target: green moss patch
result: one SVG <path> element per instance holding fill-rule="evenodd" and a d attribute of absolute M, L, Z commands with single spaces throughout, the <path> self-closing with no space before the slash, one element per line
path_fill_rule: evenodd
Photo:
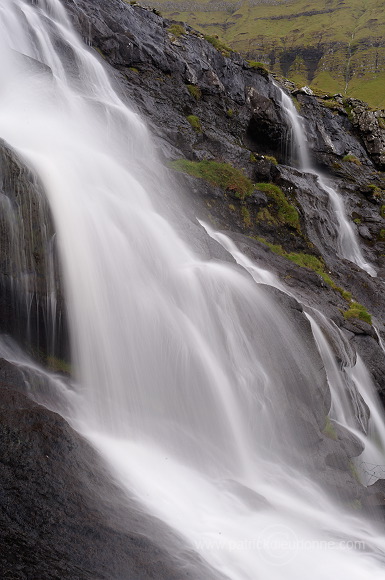
<path fill-rule="evenodd" d="M 193 115 L 190 115 L 186 117 L 186 119 L 190 124 L 193 129 L 197 132 L 200 133 L 202 132 L 202 128 L 200 120 L 197 116 Z"/>
<path fill-rule="evenodd" d="M 312 254 L 288 252 L 280 245 L 267 242 L 264 238 L 256 237 L 257 240 L 266 245 L 275 253 L 289 260 L 299 266 L 305 268 L 312 270 L 321 276 L 325 283 L 340 294 L 346 301 L 350 302 L 352 299 L 351 293 L 337 285 L 325 271 L 325 265 L 322 259 Z"/>
<path fill-rule="evenodd" d="M 252 222 L 250 212 L 247 207 L 243 205 L 241 208 L 241 214 L 243 222 L 243 224 L 245 228 L 249 228 L 252 226 Z"/>
<path fill-rule="evenodd" d="M 62 359 L 58 358 L 54 356 L 48 356 L 46 360 L 46 364 L 48 368 L 54 372 L 58 372 L 66 374 L 71 374 L 71 364 Z"/>
<path fill-rule="evenodd" d="M 374 184 L 369 184 L 368 187 L 370 190 L 372 196 L 377 200 L 382 198 L 384 193 L 382 189 Z"/>
<path fill-rule="evenodd" d="M 351 154 L 347 154 L 349 155 L 345 155 L 342 159 L 343 162 L 349 162 L 354 163 L 357 165 L 361 165 L 361 163 L 359 159 L 355 156 Z"/>
<path fill-rule="evenodd" d="M 341 104 L 336 101 L 332 99 L 328 100 L 322 100 L 321 102 L 323 106 L 337 112 L 343 110 L 344 108 Z"/>
<path fill-rule="evenodd" d="M 269 71 L 265 64 L 258 61 L 248 60 L 246 61 L 250 67 L 257 70 L 265 75 L 269 75 Z"/>
<path fill-rule="evenodd" d="M 168 32 L 177 38 L 181 37 L 181 36 L 186 34 L 186 31 L 183 25 L 178 24 L 174 23 L 176 24 L 173 24 L 168 27 Z"/>
<path fill-rule="evenodd" d="M 366 308 L 358 302 L 352 302 L 352 303 L 347 311 L 343 312 L 344 319 L 352 319 L 350 318 L 360 319 L 372 325 L 372 319 Z"/>
<path fill-rule="evenodd" d="M 193 96 L 196 100 L 200 100 L 202 94 L 200 89 L 199 87 L 195 85 L 187 84 L 186 86 L 191 96 Z"/>
<path fill-rule="evenodd" d="M 270 198 L 274 200 L 277 206 L 277 218 L 280 223 L 288 225 L 294 228 L 298 231 L 300 231 L 300 221 L 298 212 L 294 205 L 289 202 L 286 197 L 281 188 L 271 183 L 259 183 L 255 186 L 258 190 L 267 194 Z"/>
<path fill-rule="evenodd" d="M 335 428 L 331 421 L 329 417 L 327 415 L 326 419 L 326 423 L 324 428 L 322 432 L 325 436 L 333 440 L 337 440 L 337 434 L 335 430 Z"/>
<path fill-rule="evenodd" d="M 252 181 L 245 176 L 242 171 L 227 163 L 222 163 L 209 160 L 205 160 L 198 162 L 189 161 L 185 159 L 181 159 L 173 162 L 169 165 L 175 170 L 203 179 L 212 185 L 219 187 L 224 190 L 232 193 L 240 199 L 244 199 L 250 195 L 254 188 Z"/>
<path fill-rule="evenodd" d="M 218 36 L 216 36 L 204 35 L 204 39 L 208 42 L 217 50 L 224 56 L 228 57 L 232 51 L 232 49 L 226 45 L 223 41 L 220 40 Z"/>

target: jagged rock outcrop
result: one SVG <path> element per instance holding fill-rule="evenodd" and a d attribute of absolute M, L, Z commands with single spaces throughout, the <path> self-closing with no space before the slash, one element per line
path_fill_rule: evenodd
<path fill-rule="evenodd" d="M 337 0 L 311 0 L 305 3 L 301 0 L 251 0 L 247 3 L 234 0 L 224 0 L 220 2 L 209 0 L 192 1 L 188 0 L 147 0 L 145 4 L 160 11 L 164 16 L 178 20 L 183 19 L 206 35 L 216 35 L 247 58 L 264 63 L 275 73 L 289 78 L 300 85 L 309 84 L 319 90 L 339 92 L 368 101 L 373 106 L 385 106 L 383 87 L 385 72 L 384 61 L 385 45 L 383 37 L 384 6 L 376 0 L 368 0 L 364 3 L 344 2 Z"/>
<path fill-rule="evenodd" d="M 345 105 L 349 112 L 351 121 L 358 131 L 368 153 L 380 169 L 385 170 L 385 111 L 376 111 L 370 110 L 369 106 L 365 103 L 356 99 L 349 98 L 345 100 Z"/>

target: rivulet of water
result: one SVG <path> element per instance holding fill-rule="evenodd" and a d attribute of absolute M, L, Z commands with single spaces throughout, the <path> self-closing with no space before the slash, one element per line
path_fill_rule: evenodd
<path fill-rule="evenodd" d="M 337 249 L 340 256 L 356 264 L 362 269 L 366 271 L 372 276 L 376 277 L 376 271 L 373 266 L 366 261 L 363 255 L 354 230 L 354 227 L 347 216 L 343 200 L 341 196 L 330 180 L 317 169 L 312 166 L 309 148 L 306 137 L 306 132 L 304 128 L 303 122 L 293 103 L 291 98 L 278 86 L 281 96 L 282 107 L 292 129 L 291 137 L 295 153 L 298 158 L 298 167 L 303 171 L 315 175 L 319 186 L 327 193 L 335 219 L 336 227 Z"/>

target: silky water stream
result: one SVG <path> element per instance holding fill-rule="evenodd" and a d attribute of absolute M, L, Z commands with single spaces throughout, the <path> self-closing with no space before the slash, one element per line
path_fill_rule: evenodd
<path fill-rule="evenodd" d="M 278 86 L 280 92 L 282 107 L 291 128 L 291 139 L 292 147 L 298 160 L 298 166 L 301 171 L 315 175 L 318 184 L 321 189 L 327 193 L 335 224 L 336 248 L 338 255 L 354 263 L 374 277 L 376 276 L 376 271 L 372 265 L 365 260 L 351 221 L 347 217 L 343 199 L 338 190 L 331 181 L 317 169 L 312 164 L 309 148 L 306 137 L 306 133 L 303 120 L 300 116 L 295 107 L 291 98 Z"/>

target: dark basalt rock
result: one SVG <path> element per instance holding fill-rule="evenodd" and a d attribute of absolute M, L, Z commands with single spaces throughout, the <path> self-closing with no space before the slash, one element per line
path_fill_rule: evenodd
<path fill-rule="evenodd" d="M 376 164 L 381 170 L 385 170 L 385 115 L 384 111 L 371 111 L 366 103 L 349 97 L 346 101 L 347 108 L 349 106 L 351 120 L 354 126 L 359 133 L 368 154 L 372 157 Z"/>
<path fill-rule="evenodd" d="M 342 106 L 337 109 L 332 109 L 326 106 L 314 96 L 299 94 L 297 98 L 300 105 L 300 113 L 305 120 L 307 137 L 311 150 L 316 162 L 323 166 L 329 167 L 331 163 L 349 153 L 355 156 L 365 164 L 372 166 L 372 162 L 368 157 L 363 144 L 353 132 L 353 127 L 347 116 L 347 114 Z"/>
<path fill-rule="evenodd" d="M 145 514 L 140 506 L 118 488 L 96 453 L 59 415 L 31 401 L 22 392 L 25 388 L 21 373 L 12 365 L 0 359 L 0 464 L 1 482 L 0 505 L 0 567 L 2 579 L 27 580 L 34 577 L 43 580 L 147 580 L 156 578 L 166 580 L 217 578 L 205 565 L 203 569 L 197 557 L 164 524 Z"/>
<path fill-rule="evenodd" d="M 247 101 L 252 111 L 252 116 L 248 125 L 246 143 L 250 149 L 262 149 L 267 153 L 273 154 L 282 159 L 285 146 L 289 132 L 285 118 L 283 117 L 281 108 L 277 106 L 273 99 L 267 97 L 259 93 L 254 87 L 247 88 Z"/>
<path fill-rule="evenodd" d="M 41 351 L 64 358 L 68 357 L 69 350 L 65 307 L 56 252 L 56 237 L 53 222 L 43 187 L 31 169 L 4 141 L 0 140 L 0 308 L 1 330 L 10 334 L 36 352 Z M 47 301 L 47 295 L 54 296 L 55 301 Z"/>
<path fill-rule="evenodd" d="M 235 53 L 228 58 L 224 56 L 187 25 L 185 34 L 176 39 L 168 30 L 171 23 L 138 6 L 130 6 L 118 0 L 112 0 L 106 8 L 105 0 L 97 0 L 91 4 L 86 0 L 66 0 L 66 4 L 79 31 L 99 49 L 110 64 L 122 73 L 119 79 L 124 92 L 140 109 L 155 134 L 172 142 L 183 156 L 196 159 L 221 156 L 237 164 L 249 164 L 249 154 L 245 148 L 244 141 L 254 143 L 256 149 L 266 154 L 265 145 L 258 142 L 258 136 L 262 135 L 270 144 L 269 152 L 284 160 L 284 135 L 288 133 L 288 128 L 280 110 L 278 91 L 264 71 L 252 68 Z M 203 129 L 203 136 L 195 132 L 186 120 L 186 116 L 192 114 L 199 116 Z M 197 85 L 201 92 L 201 98 L 197 99 L 189 93 L 187 85 Z M 265 107 L 255 105 L 259 102 L 265 102 Z M 274 125 L 274 137 L 270 136 Z"/>

